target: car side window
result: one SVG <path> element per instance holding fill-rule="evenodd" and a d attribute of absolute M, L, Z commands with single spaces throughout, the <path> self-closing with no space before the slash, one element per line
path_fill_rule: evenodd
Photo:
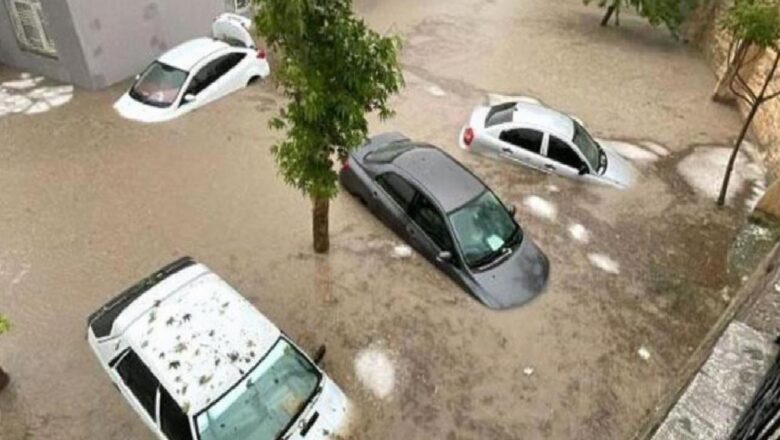
<path fill-rule="evenodd" d="M 380 176 L 376 179 L 380 186 L 405 210 L 407 210 L 411 203 L 417 191 L 401 177 L 393 173 L 387 173 Z"/>
<path fill-rule="evenodd" d="M 410 215 L 413 220 L 434 242 L 441 250 L 448 251 L 452 251 L 453 247 L 452 239 L 443 217 L 436 206 L 426 197 L 419 193 L 410 211 Z"/>
<path fill-rule="evenodd" d="M 160 417 L 159 424 L 161 429 L 168 439 L 173 440 L 192 440 L 192 435 L 188 416 L 184 413 L 175 401 L 165 389 L 161 386 L 160 391 Z"/>
<path fill-rule="evenodd" d="M 549 139 L 547 154 L 547 157 L 564 165 L 570 166 L 575 169 L 580 169 L 584 164 L 584 163 L 577 153 L 565 142 L 551 135 Z"/>
<path fill-rule="evenodd" d="M 543 139 L 543 133 L 532 129 L 511 129 L 509 130 L 504 130 L 500 135 L 500 140 L 507 142 L 531 152 L 538 154 L 540 153 Z"/>
<path fill-rule="evenodd" d="M 150 416 L 153 419 L 155 419 L 155 407 L 157 390 L 159 386 L 159 382 L 156 378 L 133 350 L 130 350 L 117 365 L 116 370 L 123 382 Z"/>
<path fill-rule="evenodd" d="M 188 88 L 186 93 L 197 95 L 234 67 L 247 56 L 245 53 L 232 53 L 220 57 L 210 62 L 201 68 L 193 77 Z"/>

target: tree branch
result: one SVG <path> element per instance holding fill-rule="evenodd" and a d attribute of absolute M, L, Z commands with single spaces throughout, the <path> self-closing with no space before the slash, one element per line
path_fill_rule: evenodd
<path fill-rule="evenodd" d="M 739 83 L 740 85 L 754 101 L 758 98 L 741 75 L 739 71 L 739 69 L 738 68 L 735 72 L 734 77 Z"/>

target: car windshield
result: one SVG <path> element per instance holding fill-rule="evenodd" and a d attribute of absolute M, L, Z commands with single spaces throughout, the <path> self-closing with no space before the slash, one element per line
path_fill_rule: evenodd
<path fill-rule="evenodd" d="M 183 84 L 188 76 L 187 72 L 156 61 L 147 68 L 139 77 L 130 90 L 130 95 L 135 99 L 146 104 L 159 107 L 168 107 L 175 101 Z"/>
<path fill-rule="evenodd" d="M 200 440 L 272 440 L 279 439 L 296 419 L 316 393 L 321 379 L 321 373 L 300 352 L 284 339 L 280 338 L 262 361 L 235 387 L 209 408 L 197 416 L 196 421 Z M 232 368 L 226 364 L 225 368 Z"/>
<path fill-rule="evenodd" d="M 578 122 L 574 121 L 574 128 L 575 126 L 573 141 L 584 155 L 592 170 L 599 170 L 601 166 L 601 158 L 602 154 L 601 149 L 598 144 L 582 126 Z"/>
<path fill-rule="evenodd" d="M 513 246 L 521 240 L 522 236 L 520 228 L 494 194 L 488 190 L 481 195 L 448 215 L 456 238 L 460 245 L 465 262 L 471 267 L 481 267 L 491 262 L 500 256 L 506 248 Z"/>

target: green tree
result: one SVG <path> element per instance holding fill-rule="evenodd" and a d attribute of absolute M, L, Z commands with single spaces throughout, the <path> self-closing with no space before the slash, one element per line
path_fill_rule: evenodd
<path fill-rule="evenodd" d="M 762 105 L 780 95 L 780 90 L 770 90 L 770 86 L 774 79 L 780 60 L 780 52 L 777 43 L 780 38 L 780 10 L 776 1 L 768 0 L 737 0 L 728 10 L 723 22 L 723 27 L 728 33 L 731 39 L 729 59 L 732 60 L 733 70 L 729 85 L 732 93 L 746 104 L 749 109 L 741 130 L 736 140 L 728 162 L 717 203 L 720 207 L 725 204 L 730 179 L 739 150 L 757 112 Z M 750 78 L 744 74 L 745 68 L 753 63 L 752 54 L 771 53 L 771 65 L 755 89 L 750 83 Z"/>
<path fill-rule="evenodd" d="M 10 321 L 4 316 L 0 314 L 0 336 L 9 331 L 11 327 Z M 0 393 L 7 386 L 10 380 L 9 376 L 5 372 L 0 366 Z"/>
<path fill-rule="evenodd" d="M 314 250 L 321 254 L 329 249 L 328 226 L 329 201 L 337 195 L 338 190 L 334 159 L 345 160 L 349 152 L 360 146 L 366 139 L 368 127 L 365 113 L 377 111 L 382 120 L 393 115 L 387 100 L 402 88 L 404 83 L 398 57 L 400 41 L 397 37 L 384 37 L 367 27 L 363 20 L 353 16 L 351 0 L 255 0 L 259 7 L 256 23 L 258 32 L 278 57 L 274 72 L 276 81 L 289 101 L 271 123 L 272 128 L 286 131 L 286 137 L 272 148 L 282 178 L 311 198 L 313 205 L 313 228 Z"/>
<path fill-rule="evenodd" d="M 598 6 L 602 8 L 606 8 L 605 14 L 601 22 L 601 26 L 607 26 L 609 22 L 610 18 L 614 16 L 615 25 L 619 26 L 619 17 L 621 10 L 626 7 L 632 8 L 641 16 L 646 19 L 655 27 L 663 23 L 676 39 L 679 28 L 689 12 L 696 7 L 698 0 L 596 0 Z M 587 5 L 593 3 L 595 0 L 582 0 Z"/>

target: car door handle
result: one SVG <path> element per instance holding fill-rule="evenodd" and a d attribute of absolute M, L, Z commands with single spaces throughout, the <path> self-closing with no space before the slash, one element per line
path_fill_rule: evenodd
<path fill-rule="evenodd" d="M 544 167 L 546 170 L 553 171 L 556 169 L 553 165 L 547 164 L 545 164 Z"/>
<path fill-rule="evenodd" d="M 506 147 L 502 148 L 502 150 L 504 153 L 511 154 L 512 152 L 513 151 L 509 148 Z"/>

